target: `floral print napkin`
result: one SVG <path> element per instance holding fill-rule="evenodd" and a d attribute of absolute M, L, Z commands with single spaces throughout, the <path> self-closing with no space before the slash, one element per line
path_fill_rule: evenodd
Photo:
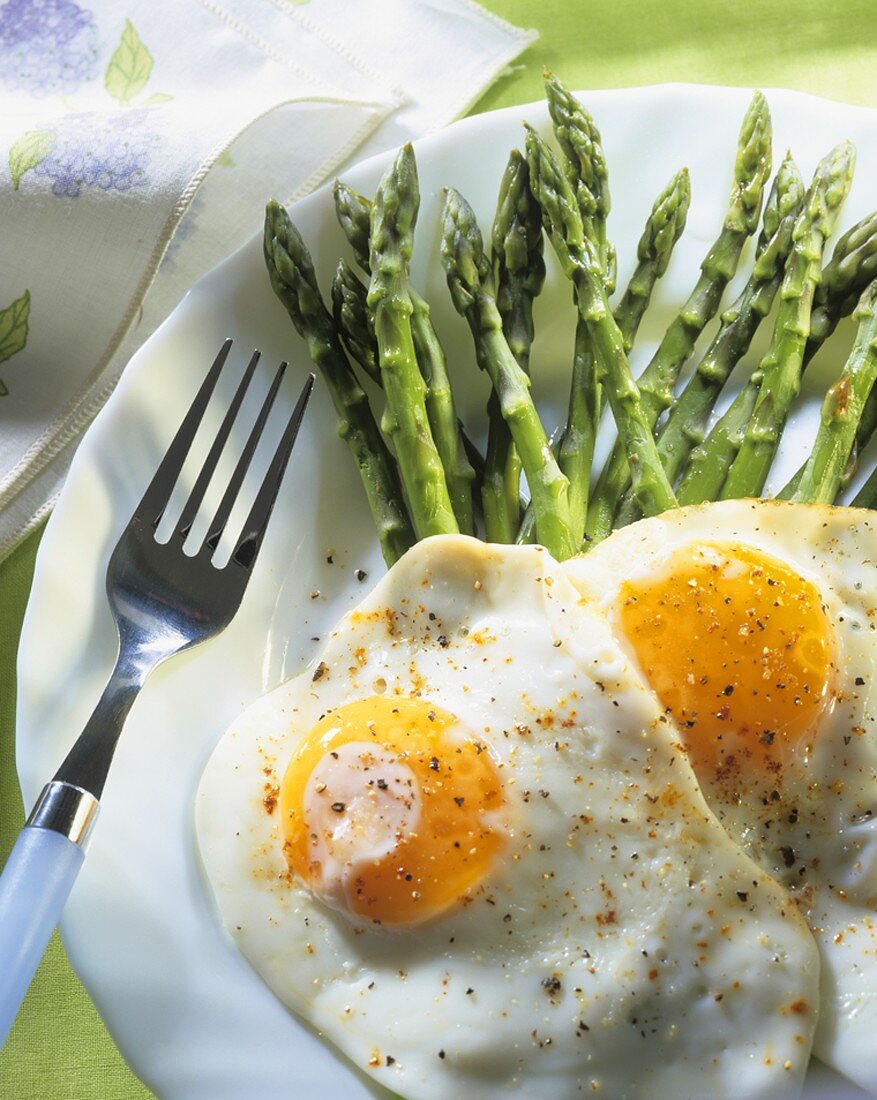
<path fill-rule="evenodd" d="M 128 359 L 201 274 L 258 229 L 266 194 L 295 198 L 321 183 L 345 162 L 439 127 L 461 114 L 533 38 L 468 0 L 226 0 L 7 0 L 0 2 L 0 505 L 0 558 L 46 515 L 62 485 L 75 445 L 108 396 Z"/>

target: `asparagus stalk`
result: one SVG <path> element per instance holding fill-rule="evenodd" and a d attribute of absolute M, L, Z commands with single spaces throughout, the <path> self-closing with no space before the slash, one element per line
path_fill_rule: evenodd
<path fill-rule="evenodd" d="M 735 366 L 747 351 L 757 328 L 770 311 L 781 283 L 786 259 L 790 251 L 793 226 L 802 206 L 804 190 L 800 175 L 791 155 L 787 154 L 775 178 L 765 207 L 754 267 L 745 287 L 732 306 L 723 314 L 721 327 L 670 412 L 658 438 L 658 452 L 671 483 L 675 482 L 693 448 L 703 442 L 710 414 L 720 392 Z M 615 525 L 620 527 L 634 521 L 639 513 L 629 491 L 623 499 L 616 516 Z"/>
<path fill-rule="evenodd" d="M 530 190 L 528 166 L 518 150 L 512 150 L 501 182 L 497 207 L 492 230 L 492 251 L 496 282 L 496 302 L 506 339 L 521 369 L 529 374 L 529 356 L 534 332 L 532 314 L 533 300 L 541 292 L 545 275 L 540 214 Z M 488 401 L 488 440 L 482 498 L 487 541 L 509 543 L 514 541 L 521 516 L 519 492 L 521 462 L 502 412 L 496 391 L 492 389 Z"/>
<path fill-rule="evenodd" d="M 534 333 L 533 318 L 533 302 L 541 292 L 545 278 L 541 213 L 530 188 L 529 169 L 526 161 L 518 149 L 512 149 L 500 187 L 497 209 L 492 229 L 492 252 L 496 275 L 496 303 L 503 321 L 503 329 L 508 343 L 520 367 L 527 372 Z"/>
<path fill-rule="evenodd" d="M 637 247 L 637 266 L 614 312 L 615 318 L 624 339 L 625 349 L 629 351 L 632 346 L 641 321 L 647 308 L 657 281 L 665 274 L 675 247 L 684 229 L 690 204 L 691 190 L 688 169 L 684 167 L 672 177 L 653 205 Z"/>
<path fill-rule="evenodd" d="M 556 75 L 546 69 L 544 75 L 548 106 L 555 135 L 562 152 L 565 169 L 579 205 L 584 232 L 595 243 L 608 297 L 615 289 L 616 269 L 615 249 L 607 239 L 606 224 L 611 205 L 606 160 L 599 131 L 591 115 Z"/>
<path fill-rule="evenodd" d="M 272 288 L 286 309 L 298 332 L 307 342 L 311 357 L 325 379 L 338 416 L 338 433 L 345 440 L 358 467 L 378 534 L 384 559 L 390 565 L 400 558 L 415 540 L 392 457 L 374 419 L 366 395 L 357 381 L 343 351 L 331 318 L 320 294 L 310 254 L 284 208 L 273 199 L 266 208 L 264 239 L 264 255 Z"/>
<path fill-rule="evenodd" d="M 598 255 L 592 243 L 584 233 L 580 212 L 571 187 L 552 152 L 533 130 L 528 128 L 526 142 L 532 185 L 542 211 L 544 227 L 565 273 L 573 283 L 579 311 L 587 326 L 595 362 L 597 379 L 605 390 L 632 473 L 635 493 L 644 512 L 651 516 L 675 505 L 675 498 L 659 461 L 652 432 L 641 405 L 639 390 L 632 377 L 624 346 L 624 340 L 607 302 Z"/>
<path fill-rule="evenodd" d="M 780 305 L 770 348 L 761 363 L 762 376 L 758 398 L 741 447 L 730 469 L 721 494 L 723 499 L 744 496 L 757 496 L 762 492 L 791 404 L 799 389 L 805 349 L 810 330 L 810 319 L 815 290 L 821 276 L 821 262 L 825 241 L 833 231 L 851 184 L 855 155 L 853 146 L 846 141 L 835 148 L 820 162 L 793 231 L 793 243 L 782 286 Z"/>
<path fill-rule="evenodd" d="M 346 260 L 340 259 L 337 265 L 331 288 L 334 320 L 343 344 L 349 355 L 373 381 L 380 385 L 380 371 L 372 323 L 367 304 L 367 288 L 358 277 Z"/>
<path fill-rule="evenodd" d="M 877 377 L 877 280 L 864 291 L 854 314 L 859 323 L 855 343 L 843 373 L 827 392 L 821 409 L 821 420 L 815 441 L 798 486 L 791 499 L 800 502 L 833 503 L 854 449 L 856 433 L 867 400 Z"/>
<path fill-rule="evenodd" d="M 546 70 L 544 75 L 549 111 L 562 156 L 562 164 L 578 203 L 584 233 L 593 244 L 608 296 L 614 290 L 616 271 L 614 250 L 607 239 L 606 222 L 610 206 L 607 166 L 599 133 L 594 120 L 558 77 Z M 585 323 L 580 316 L 577 321 L 567 420 L 558 448 L 558 461 L 570 484 L 570 506 L 575 536 L 580 543 L 584 533 L 594 441 L 599 423 L 601 398 L 599 385 L 594 377 L 594 364 Z"/>
<path fill-rule="evenodd" d="M 668 329 L 658 349 L 639 379 L 644 414 L 650 429 L 654 428 L 661 414 L 673 404 L 673 389 L 682 367 L 690 355 L 698 337 L 717 310 L 725 287 L 736 271 L 744 245 L 758 225 L 764 189 L 771 167 L 771 119 L 764 95 L 757 91 L 741 126 L 730 205 L 721 232 L 701 265 L 701 274 L 690 296 Z M 610 533 L 618 503 L 630 480 L 623 449 L 617 444 L 599 477 L 589 509 L 587 531 L 591 541 L 598 541 Z"/>
<path fill-rule="evenodd" d="M 412 306 L 411 327 L 417 363 L 425 384 L 427 416 L 443 467 L 454 513 L 461 533 L 474 534 L 472 493 L 474 473 L 464 446 L 447 369 L 445 354 L 432 324 L 429 305 L 421 295 L 411 295 Z"/>
<path fill-rule="evenodd" d="M 834 331 L 840 320 L 852 313 L 865 289 L 877 275 L 877 211 L 859 222 L 839 238 L 830 261 L 823 270 L 822 279 L 816 290 L 811 318 L 811 331 L 805 355 L 805 364 L 817 349 Z"/>
<path fill-rule="evenodd" d="M 877 211 L 863 219 L 841 236 L 835 246 L 831 260 L 823 269 L 821 282 L 816 290 L 811 318 L 810 334 L 805 351 L 802 371 L 807 366 L 824 341 L 833 334 L 839 322 L 853 311 L 865 289 L 877 275 Z M 842 490 L 854 471 L 855 459 L 870 439 L 877 425 L 877 392 L 868 397 L 857 431 L 852 464 L 845 473 L 841 485 Z M 777 495 L 777 499 L 791 499 L 800 483 L 805 463 Z"/>
<path fill-rule="evenodd" d="M 371 212 L 372 203 L 340 180 L 336 179 L 333 186 L 333 195 L 337 219 L 350 245 L 359 266 L 366 274 L 370 274 L 370 245 L 369 241 Z"/>
<path fill-rule="evenodd" d="M 757 400 L 762 376 L 760 369 L 756 369 L 739 392 L 723 416 L 718 420 L 706 440 L 693 449 L 685 474 L 676 490 L 679 506 L 717 500 L 727 477 L 728 472 L 740 449 Z"/>
<path fill-rule="evenodd" d="M 369 236 L 371 277 L 367 302 L 374 318 L 374 327 L 386 404 L 381 426 L 393 443 L 418 538 L 459 531 L 447 487 L 445 471 L 431 432 L 426 407 L 426 387 L 417 362 L 411 327 L 412 302 L 408 290 L 408 276 L 419 197 L 416 168 L 412 145 L 404 145 L 379 184 L 372 210 Z"/>
<path fill-rule="evenodd" d="M 472 495 L 474 472 L 458 419 L 443 349 L 431 321 L 430 308 L 425 299 L 409 284 L 408 291 L 412 308 L 410 323 L 417 363 L 425 384 L 425 405 L 431 432 L 445 472 L 446 481 L 455 517 L 462 533 L 473 534 Z M 371 274 L 370 244 L 370 221 L 374 204 L 337 179 L 333 191 L 337 217 L 361 268 Z M 364 332 L 362 321 L 373 330 L 373 325 L 366 300 L 364 307 L 365 314 L 353 336 L 361 345 Z M 345 288 L 349 294 L 355 276 L 345 264 L 348 274 L 345 280 Z M 348 315 L 339 317 L 340 322 L 350 321 L 351 305 Z M 360 361 L 364 369 L 368 369 L 365 362 Z M 348 348 L 355 357 L 354 351 L 348 343 Z"/>
<path fill-rule="evenodd" d="M 619 303 L 613 312 L 624 342 L 625 352 L 630 350 L 657 281 L 665 272 L 676 244 L 684 228 L 690 203 L 690 182 L 687 168 L 676 173 L 654 203 L 638 245 L 637 266 Z M 564 452 L 578 448 L 582 457 L 578 460 L 587 472 L 589 478 L 601 410 L 600 388 L 594 377 L 593 357 L 586 346 L 580 349 L 577 338 L 576 355 L 588 356 L 579 374 L 580 401 L 587 404 L 587 412 L 581 417 L 570 417 L 569 423 L 579 430 L 571 437 L 569 426 L 561 438 L 559 453 L 562 461 Z M 533 536 L 532 509 L 528 507 L 516 539 L 518 543 L 531 543 Z M 572 467 L 574 461 L 567 456 L 566 462 Z M 577 332 L 585 327 L 579 324 Z"/>
<path fill-rule="evenodd" d="M 455 190 L 446 190 L 443 213 L 441 254 L 455 308 L 468 321 L 474 337 L 479 366 L 488 372 L 503 415 L 509 427 L 529 484 L 534 505 L 538 538 L 558 560 L 565 560 L 577 551 L 571 531 L 567 496 L 569 484 L 557 465 L 531 396 L 529 379 L 516 360 L 503 331 L 502 320 L 495 299 L 495 278 L 484 250 L 482 237 L 471 207 Z"/>
<path fill-rule="evenodd" d="M 851 313 L 857 299 L 877 273 L 877 214 L 860 222 L 838 240 L 831 260 L 823 269 L 821 282 L 815 294 L 809 335 L 804 354 L 803 367 L 807 365 L 844 316 Z M 687 472 L 676 493 L 681 502 L 694 503 L 717 498 L 736 451 L 729 450 L 729 440 L 743 441 L 738 429 L 741 415 L 748 409 L 747 420 L 754 406 L 758 385 L 751 383 L 739 404 L 735 402 L 718 422 L 707 440 L 696 449 L 695 469 Z M 857 433 L 856 450 L 860 452 L 877 426 L 877 393 L 868 399 Z M 804 470 L 804 465 L 777 496 L 782 499 L 790 499 L 797 488 Z M 723 422 L 726 416 L 732 420 L 730 428 Z"/>

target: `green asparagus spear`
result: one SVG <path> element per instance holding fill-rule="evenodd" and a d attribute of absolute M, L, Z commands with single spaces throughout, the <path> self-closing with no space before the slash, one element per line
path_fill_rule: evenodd
<path fill-rule="evenodd" d="M 395 465 L 372 414 L 367 397 L 357 381 L 343 351 L 331 318 L 321 298 L 310 254 L 284 208 L 273 199 L 266 207 L 264 253 L 272 288 L 288 312 L 299 334 L 307 341 L 311 357 L 325 379 L 338 416 L 338 431 L 349 447 L 360 473 L 386 562 L 391 566 L 416 541 L 404 502 Z"/>
<path fill-rule="evenodd" d="M 841 319 L 851 313 L 859 297 L 877 273 L 877 215 L 871 215 L 856 225 L 838 240 L 831 260 L 823 269 L 821 282 L 815 293 L 810 332 L 804 354 L 803 370 L 833 331 Z M 712 460 L 714 445 L 711 436 L 697 449 L 700 468 L 694 482 L 701 487 L 696 490 L 687 484 L 688 473 L 676 493 L 690 503 L 717 498 L 731 462 L 736 455 L 729 452 L 726 443 L 729 438 L 738 438 L 735 427 L 729 433 L 721 418 L 713 430 L 717 434 L 719 454 Z M 866 403 L 856 436 L 856 453 L 860 452 L 877 426 L 877 394 L 873 394 Z M 725 415 L 736 421 L 741 408 L 752 408 L 758 388 L 741 399 L 741 405 L 732 405 Z M 791 499 L 803 474 L 803 465 L 777 496 L 781 499 Z M 696 492 L 698 501 L 688 499 L 689 495 Z"/>
<path fill-rule="evenodd" d="M 757 400 L 762 375 L 760 370 L 756 369 L 736 396 L 727 410 L 714 426 L 706 440 L 692 451 L 686 472 L 676 490 L 679 507 L 718 499 L 730 468 L 740 449 Z"/>
<path fill-rule="evenodd" d="M 497 207 L 492 230 L 492 251 L 496 282 L 496 301 L 507 341 L 520 367 L 529 374 L 529 358 L 533 335 L 532 306 L 543 286 L 545 274 L 542 239 L 541 217 L 530 190 L 527 164 L 518 150 L 512 150 L 501 182 Z M 482 499 L 487 541 L 508 543 L 514 541 L 520 521 L 519 485 L 521 464 L 495 390 L 491 390 L 488 402 L 488 441 Z"/>
<path fill-rule="evenodd" d="M 653 430 L 662 413 L 672 405 L 674 385 L 702 330 L 717 311 L 725 287 L 736 271 L 744 244 L 758 226 L 764 188 L 771 168 L 771 119 L 766 101 L 760 92 L 755 94 L 742 124 L 735 164 L 735 180 L 729 208 L 722 230 L 701 265 L 701 275 L 690 296 L 668 329 L 654 356 L 638 380 L 646 421 Z M 589 510 L 587 531 L 591 541 L 598 541 L 610 533 L 618 503 L 630 480 L 623 449 L 617 444 L 597 481 Z"/>
<path fill-rule="evenodd" d="M 377 358 L 377 350 L 370 316 L 367 305 L 367 288 L 345 260 L 341 259 L 337 265 L 331 288 L 334 320 L 342 341 L 349 355 L 373 381 L 380 384 L 380 370 Z"/>
<path fill-rule="evenodd" d="M 546 70 L 544 75 L 549 111 L 562 156 L 563 166 L 579 207 L 583 231 L 593 245 L 608 296 L 614 290 L 616 271 L 614 250 L 607 239 L 606 222 L 610 206 L 607 166 L 598 129 L 591 116 L 558 77 Z M 580 316 L 577 321 L 567 420 L 558 448 L 558 461 L 570 484 L 570 506 L 575 536 L 580 543 L 583 536 L 588 499 L 593 444 L 600 418 L 600 388 L 594 376 L 594 365 L 585 322 Z"/>
<path fill-rule="evenodd" d="M 562 152 L 567 174 L 579 204 L 585 234 L 592 239 L 596 247 L 608 297 L 615 291 L 616 259 L 614 248 L 607 239 L 606 224 L 611 205 L 608 183 L 608 171 L 599 130 L 590 114 L 557 76 L 546 69 L 544 79 L 548 105 L 555 135 Z"/>
<path fill-rule="evenodd" d="M 757 246 L 754 268 L 746 285 L 734 304 L 723 314 L 719 331 L 697 366 L 693 375 L 672 408 L 658 438 L 658 451 L 670 481 L 675 481 L 693 448 L 703 442 L 710 414 L 720 392 L 735 366 L 746 352 L 759 325 L 770 311 L 781 283 L 786 259 L 790 251 L 793 226 L 802 206 L 804 189 L 798 170 L 788 153 L 776 176 L 764 210 L 762 231 Z M 615 522 L 618 527 L 631 523 L 639 515 L 629 491 L 619 507 Z"/>
<path fill-rule="evenodd" d="M 864 291 L 877 275 L 877 211 L 863 219 L 841 236 L 835 246 L 831 260 L 823 269 L 821 281 L 815 293 L 808 341 L 805 350 L 802 371 L 806 368 L 824 341 L 833 334 L 838 323 L 852 312 Z M 877 426 L 877 393 L 872 393 L 865 405 L 857 431 L 851 466 L 844 474 L 841 485 L 842 490 L 854 472 L 856 456 L 863 450 Z M 803 463 L 796 473 L 777 495 L 777 499 L 791 499 L 799 484 L 805 468 Z"/>
<path fill-rule="evenodd" d="M 815 351 L 834 331 L 840 320 L 852 313 L 865 289 L 877 275 L 877 211 L 860 221 L 839 238 L 830 261 L 823 270 L 821 281 L 815 292 L 811 321 L 811 331 L 805 355 L 805 363 L 809 361 Z"/>
<path fill-rule="evenodd" d="M 827 392 L 821 409 L 821 420 L 814 445 L 800 481 L 792 499 L 800 502 L 833 503 L 852 454 L 857 430 L 865 404 L 877 378 L 877 280 L 864 292 L 854 313 L 858 321 L 858 329 L 855 343 L 843 373 Z"/>
<path fill-rule="evenodd" d="M 675 498 L 660 463 L 651 429 L 643 411 L 638 388 L 632 377 L 624 346 L 624 340 L 608 305 L 597 252 L 584 233 L 579 209 L 569 182 L 551 151 L 534 130 L 528 128 L 526 143 L 532 185 L 543 214 L 543 224 L 564 272 L 573 283 L 579 312 L 587 325 L 599 381 L 606 393 L 633 476 L 634 491 L 645 514 L 653 515 L 675 505 Z"/>
<path fill-rule="evenodd" d="M 638 264 L 619 303 L 614 310 L 614 316 L 622 334 L 625 350 L 629 351 L 658 279 L 665 273 L 674 248 L 684 228 L 690 201 L 690 182 L 687 169 L 681 169 L 671 180 L 655 201 L 638 245 Z M 569 422 L 581 430 L 571 436 L 568 428 L 561 439 L 559 449 L 562 468 L 564 452 L 579 452 L 579 458 L 566 457 L 569 467 L 579 463 L 588 473 L 589 477 L 601 409 L 600 388 L 595 379 L 593 357 L 586 345 L 580 348 L 577 341 L 576 355 L 588 356 L 579 371 L 580 400 L 587 405 L 587 411 L 581 416 L 570 416 Z M 532 510 L 529 506 L 516 539 L 518 543 L 532 542 L 534 528 Z"/>
<path fill-rule="evenodd" d="M 340 180 L 336 179 L 333 186 L 333 195 L 336 213 L 340 225 L 353 251 L 356 260 L 360 267 L 366 274 L 370 274 L 370 245 L 369 240 L 371 211 L 372 203 Z"/>
<path fill-rule="evenodd" d="M 473 534 L 472 499 L 474 472 L 457 415 L 444 352 L 431 321 L 429 304 L 410 284 L 407 290 L 412 304 L 411 330 L 417 362 L 426 387 L 425 404 L 431 432 L 445 471 L 447 486 L 460 532 Z M 333 190 L 337 217 L 361 268 L 367 273 L 371 272 L 369 237 L 373 203 L 337 179 Z M 345 282 L 349 289 L 350 278 Z"/>
<path fill-rule="evenodd" d="M 723 499 L 758 495 L 762 492 L 791 404 L 799 389 L 804 352 L 809 334 L 813 297 L 821 275 L 821 261 L 826 238 L 832 233 L 851 184 L 855 155 L 853 146 L 847 142 L 838 146 L 820 162 L 793 231 L 793 243 L 782 286 L 780 305 L 771 345 L 761 364 L 762 377 L 758 398 L 741 447 L 730 469 L 721 494 Z"/>
<path fill-rule="evenodd" d="M 690 179 L 687 167 L 674 175 L 654 203 L 637 248 L 637 265 L 621 298 L 614 310 L 614 315 L 625 342 L 625 349 L 629 351 L 658 280 L 665 274 L 674 249 L 685 227 L 691 196 Z"/>
<path fill-rule="evenodd" d="M 541 213 L 530 189 L 528 164 L 518 149 L 512 149 L 500 187 L 497 209 L 492 229 L 492 253 L 496 274 L 496 303 L 503 321 L 503 329 L 512 352 L 523 370 L 528 371 L 530 350 L 534 335 L 533 316 L 533 302 L 541 292 L 545 278 Z"/>
<path fill-rule="evenodd" d="M 380 182 L 372 209 L 369 241 L 371 277 L 367 301 L 372 312 L 386 406 L 381 427 L 392 440 L 418 538 L 459 531 L 446 483 L 445 471 L 431 432 L 426 409 L 426 387 L 418 365 L 411 329 L 412 302 L 408 291 L 408 277 L 419 198 L 415 158 L 411 144 L 405 144 Z"/>
<path fill-rule="evenodd" d="M 578 550 L 571 533 L 567 496 L 568 484 L 553 455 L 530 393 L 529 379 L 518 363 L 503 332 L 502 321 L 495 299 L 495 282 L 474 213 L 463 197 L 450 188 L 446 193 L 443 213 L 441 253 L 453 302 L 459 313 L 467 319 L 475 340 L 478 363 L 489 375 L 524 468 L 534 504 L 538 538 L 559 561 L 570 557 Z"/>
<path fill-rule="evenodd" d="M 444 469 L 453 509 L 461 534 L 474 534 L 472 494 L 474 472 L 465 450 L 450 384 L 445 355 L 432 324 L 429 304 L 418 294 L 412 294 L 411 328 L 417 363 L 425 383 L 427 416 Z"/>

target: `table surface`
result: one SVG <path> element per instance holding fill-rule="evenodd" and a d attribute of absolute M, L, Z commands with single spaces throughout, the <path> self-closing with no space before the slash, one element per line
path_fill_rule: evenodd
<path fill-rule="evenodd" d="M 877 106 L 877 85 L 873 78 L 877 33 L 871 0 L 759 0 L 734 5 L 724 0 L 482 0 L 490 10 L 520 26 L 535 28 L 541 37 L 475 105 L 474 113 L 542 98 L 542 67 L 554 68 L 572 87 L 596 89 L 667 82 L 694 82 L 763 87 L 787 87 L 863 105 Z M 71 969 L 56 934 L 0 1058 L 0 1095 L 23 1100 L 143 1100 L 151 1095 L 129 1071 Z M 15 658 L 40 535 L 37 531 L 0 565 L 0 784 L 0 866 L 5 859 L 24 818 L 14 765 Z"/>

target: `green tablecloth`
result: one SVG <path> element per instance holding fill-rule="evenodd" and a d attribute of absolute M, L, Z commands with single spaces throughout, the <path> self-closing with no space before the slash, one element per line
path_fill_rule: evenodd
<path fill-rule="evenodd" d="M 603 88 L 676 81 L 793 88 L 849 102 L 877 106 L 877 83 L 874 79 L 877 33 L 872 0 L 746 0 L 738 5 L 722 0 L 483 0 L 490 9 L 518 25 L 537 28 L 541 37 L 516 66 L 478 102 L 475 112 L 540 99 L 542 66 L 554 68 L 575 88 Z M 16 1100 L 134 1100 L 151 1094 L 130 1074 L 67 962 L 56 936 L 0 1058 L 0 1096 Z M 13 759 L 15 653 L 38 542 L 37 533 L 0 566 L 0 804 L 0 864 L 6 857 L 23 818 Z"/>

